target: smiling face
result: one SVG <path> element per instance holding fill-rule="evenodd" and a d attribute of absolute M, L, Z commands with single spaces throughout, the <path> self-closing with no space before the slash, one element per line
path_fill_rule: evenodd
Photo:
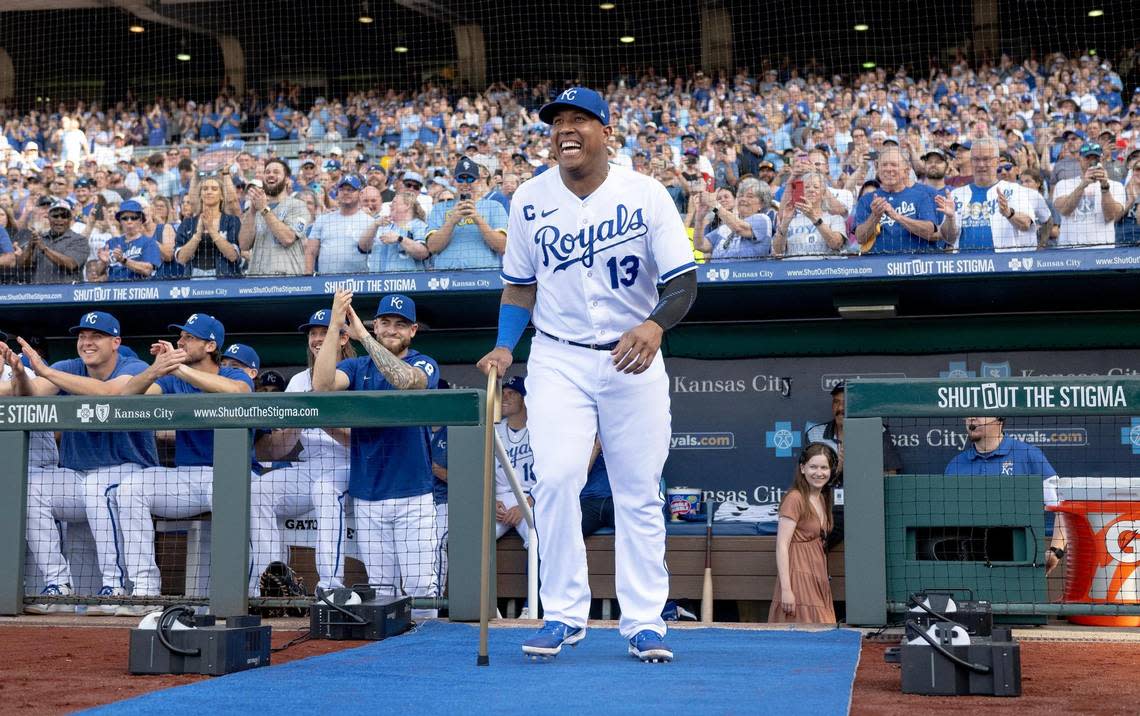
<path fill-rule="evenodd" d="M 816 490 L 820 490 L 827 485 L 831 477 L 831 466 L 826 456 L 822 454 L 817 454 L 806 461 L 800 468 L 802 474 L 810 486 Z"/>
<path fill-rule="evenodd" d="M 110 361 L 114 360 L 121 342 L 120 338 L 98 331 L 86 329 L 78 332 L 76 345 L 77 355 L 89 370 L 105 365 Z"/>
<path fill-rule="evenodd" d="M 574 172 L 585 168 L 602 158 L 607 158 L 606 145 L 612 133 L 612 128 L 604 125 L 594 116 L 581 110 L 570 108 L 558 110 L 552 121 L 551 130 L 552 153 L 561 168 Z"/>
<path fill-rule="evenodd" d="M 397 357 L 404 357 L 418 329 L 418 325 L 400 316 L 394 315 L 383 315 L 376 318 L 373 323 L 373 329 L 376 337 L 382 344 L 387 349 Z"/>
<path fill-rule="evenodd" d="M 501 413 L 504 418 L 509 418 L 519 414 L 525 411 L 525 406 L 524 397 L 517 391 L 506 387 L 502 392 L 502 408 Z"/>

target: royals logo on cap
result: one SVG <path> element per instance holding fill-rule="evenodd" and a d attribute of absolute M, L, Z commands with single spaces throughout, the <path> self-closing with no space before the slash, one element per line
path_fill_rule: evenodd
<path fill-rule="evenodd" d="M 120 336 L 120 325 L 118 321 L 115 317 L 108 313 L 100 311 L 93 311 L 83 315 L 78 325 L 72 327 L 68 332 L 75 334 L 85 330 L 92 330 L 101 332 L 111 336 Z"/>
<path fill-rule="evenodd" d="M 609 110 L 607 102 L 597 91 L 584 87 L 576 86 L 565 90 L 553 101 L 540 108 L 539 117 L 544 122 L 550 125 L 559 110 L 569 108 L 581 110 L 595 117 L 604 125 L 609 125 Z"/>
<path fill-rule="evenodd" d="M 224 342 L 224 328 L 221 322 L 209 314 L 195 313 L 190 316 L 184 324 L 170 324 L 168 328 L 179 330 L 206 341 L 214 341 L 220 345 Z"/>
<path fill-rule="evenodd" d="M 381 301 L 374 316 L 378 318 L 385 315 L 396 315 L 404 318 L 412 323 L 416 323 L 416 309 L 414 301 L 409 297 L 399 294 L 393 294 L 384 297 Z"/>

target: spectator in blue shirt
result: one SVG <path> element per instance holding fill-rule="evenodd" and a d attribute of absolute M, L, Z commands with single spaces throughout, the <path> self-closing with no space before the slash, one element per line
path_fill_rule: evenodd
<path fill-rule="evenodd" d="M 936 250 L 938 241 L 936 212 L 929 192 L 907 185 L 908 173 L 906 161 L 901 151 L 895 146 L 884 146 L 877 161 L 876 174 L 881 185 L 879 189 L 860 197 L 855 214 L 855 235 L 863 253 L 907 253 Z"/>
<path fill-rule="evenodd" d="M 945 475 L 958 477 L 965 476 L 988 477 L 1015 476 L 1040 476 L 1043 481 L 1057 476 L 1057 472 L 1039 448 L 1017 439 L 1004 436 L 1005 417 L 966 417 L 965 423 L 968 445 L 949 462 L 945 470 Z M 1064 556 L 1065 540 L 1063 521 L 1058 519 L 1046 557 L 1046 567 L 1047 573 L 1053 570 Z M 1043 491 L 1045 504 L 1056 504 L 1056 494 L 1047 494 Z"/>
<path fill-rule="evenodd" d="M 129 200 L 121 204 L 115 216 L 122 230 L 122 235 L 111 238 L 100 252 L 100 259 L 108 265 L 108 280 L 113 281 L 138 280 L 151 278 L 162 261 L 159 247 L 153 238 L 144 234 L 144 214 L 142 205 L 138 201 Z"/>
<path fill-rule="evenodd" d="M 482 198 L 487 187 L 480 177 L 479 167 L 470 159 L 464 156 L 456 166 L 454 176 L 459 196 L 458 202 L 442 202 L 434 206 L 428 221 L 427 246 L 434 258 L 434 268 L 441 270 L 453 270 L 499 268 L 506 245 L 507 214 L 500 203 Z"/>
<path fill-rule="evenodd" d="M 693 243 L 695 248 L 707 254 L 713 260 L 737 259 L 767 257 L 771 255 L 772 237 L 773 233 L 771 221 L 767 215 L 759 212 L 762 205 L 757 187 L 745 188 L 736 200 L 731 202 L 731 189 L 720 189 L 715 195 L 711 192 L 702 192 L 697 196 L 702 205 L 698 210 L 698 215 L 703 215 L 705 209 L 711 207 L 716 227 L 710 231 L 704 225 L 704 221 L 695 221 Z M 718 201 L 725 194 L 730 201 Z"/>

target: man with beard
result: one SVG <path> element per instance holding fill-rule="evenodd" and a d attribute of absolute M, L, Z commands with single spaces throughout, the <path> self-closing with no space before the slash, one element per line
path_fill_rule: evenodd
<path fill-rule="evenodd" d="M 252 250 L 247 275 L 302 275 L 305 271 L 304 239 L 309 222 L 309 213 L 304 202 L 289 196 L 286 190 L 290 185 L 290 169 L 282 159 L 273 158 L 266 163 L 263 173 L 264 189 L 252 184 L 247 190 L 249 208 L 242 216 L 239 244 L 242 251 Z"/>
<path fill-rule="evenodd" d="M 48 231 L 41 233 L 36 226 L 30 226 L 30 237 L 26 245 L 22 247 L 21 265 L 26 276 L 31 276 L 31 283 L 69 283 L 82 281 L 82 270 L 88 254 L 88 244 L 86 238 L 70 229 L 73 213 L 70 204 L 64 200 L 51 199 L 48 208 Z"/>
<path fill-rule="evenodd" d="M 437 595 L 436 524 L 428 430 L 422 426 L 405 427 L 355 428 L 351 430 L 348 494 L 354 498 L 355 538 L 370 584 L 389 594 L 429 597 Z M 353 293 L 339 290 L 334 296 L 329 324 L 312 370 L 312 389 L 316 392 L 354 390 L 409 390 L 436 389 L 440 374 L 435 360 L 409 347 L 418 329 L 414 302 L 406 296 L 392 293 L 381 300 L 372 325 L 374 338 L 352 308 Z M 361 343 L 369 356 L 342 360 L 341 330 L 346 329 L 349 337 Z M 412 610 L 413 617 L 434 618 L 435 610 Z"/>
<path fill-rule="evenodd" d="M 154 467 L 127 475 L 119 484 L 117 496 L 128 576 L 134 584 L 133 597 L 158 597 L 161 585 L 160 573 L 155 560 L 154 527 L 152 516 L 183 519 L 212 510 L 214 447 L 213 430 L 176 430 L 173 467 Z M 179 331 L 177 347 L 162 339 L 152 345 L 153 364 L 131 378 L 121 390 L 123 395 L 148 394 L 251 393 L 253 382 L 243 370 L 220 366 L 225 334 L 222 323 L 209 314 L 195 313 L 182 325 L 173 324 L 169 327 Z M 144 605 L 121 606 L 116 612 L 116 616 L 141 616 L 160 608 Z"/>

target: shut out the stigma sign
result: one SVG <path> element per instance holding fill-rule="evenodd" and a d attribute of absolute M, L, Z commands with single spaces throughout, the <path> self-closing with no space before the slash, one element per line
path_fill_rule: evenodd
<path fill-rule="evenodd" d="M 985 383 L 970 385 L 948 385 L 937 388 L 937 407 L 941 409 L 976 409 L 987 411 L 1014 409 L 1100 409 L 1127 408 L 1129 404 L 1126 392 L 1122 385 L 1102 384 L 1010 384 Z"/>

